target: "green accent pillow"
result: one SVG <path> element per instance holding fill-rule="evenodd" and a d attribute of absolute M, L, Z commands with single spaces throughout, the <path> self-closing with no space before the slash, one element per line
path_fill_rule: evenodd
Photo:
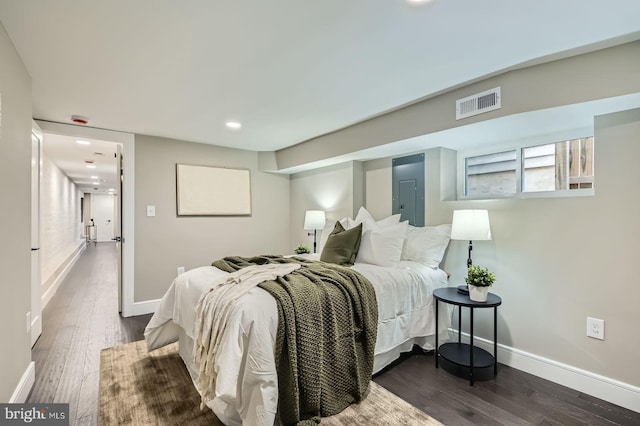
<path fill-rule="evenodd" d="M 362 224 L 348 230 L 345 230 L 338 220 L 333 231 L 329 236 L 325 244 L 320 257 L 321 261 L 342 265 L 354 265 L 359 248 L 362 236 Z"/>

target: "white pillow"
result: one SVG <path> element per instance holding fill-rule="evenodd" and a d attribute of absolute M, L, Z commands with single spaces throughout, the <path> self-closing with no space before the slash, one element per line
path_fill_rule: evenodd
<path fill-rule="evenodd" d="M 395 224 L 400 223 L 401 215 L 402 214 L 395 214 L 377 221 L 376 224 L 380 225 L 381 226 L 391 225 Z"/>
<path fill-rule="evenodd" d="M 407 231 L 408 221 L 391 225 L 381 226 L 368 219 L 363 222 L 363 232 L 360 246 L 356 260 L 356 263 L 365 263 L 387 267 L 397 267 L 401 258 L 404 241 Z"/>
<path fill-rule="evenodd" d="M 360 223 L 364 223 L 368 220 L 380 226 L 384 226 L 397 224 L 400 222 L 401 214 L 395 214 L 377 221 L 371 215 L 364 207 L 360 207 L 355 219 L 352 220 L 352 226 L 355 226 Z"/>
<path fill-rule="evenodd" d="M 364 220 L 368 219 L 374 222 L 375 222 L 375 220 L 371 215 L 364 207 L 360 207 L 358 212 L 354 220 L 356 223 L 360 223 L 364 222 Z"/>
<path fill-rule="evenodd" d="M 439 267 L 449 242 L 451 233 L 451 224 L 442 224 L 444 225 L 421 227 L 416 227 L 410 226 L 408 231 L 401 259 L 406 260 L 415 261 L 430 267 L 435 268 Z"/>
<path fill-rule="evenodd" d="M 333 230 L 335 225 L 336 221 L 327 219 L 325 222 L 325 225 L 321 231 L 321 234 L 318 243 L 317 252 L 322 254 L 322 250 L 329 236 Z M 346 229 L 350 229 L 351 225 L 352 219 L 348 217 L 346 217 L 340 220 L 341 225 Z"/>

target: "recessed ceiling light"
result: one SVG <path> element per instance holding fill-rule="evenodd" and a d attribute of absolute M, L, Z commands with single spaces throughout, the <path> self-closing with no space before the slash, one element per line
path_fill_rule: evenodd
<path fill-rule="evenodd" d="M 94 185 L 98 185 L 101 183 L 99 182 L 95 181 L 91 183 Z"/>
<path fill-rule="evenodd" d="M 86 167 L 88 168 L 95 169 L 96 167 L 95 165 L 91 164 L 87 164 Z"/>
<path fill-rule="evenodd" d="M 76 143 L 82 145 L 90 145 L 90 142 L 88 141 L 81 140 L 77 140 Z"/>
<path fill-rule="evenodd" d="M 231 129 L 240 129 L 242 126 L 243 125 L 239 122 L 235 121 L 229 121 L 225 123 L 226 126 Z"/>
<path fill-rule="evenodd" d="M 99 177 L 97 176 L 91 176 L 91 179 L 99 179 Z"/>

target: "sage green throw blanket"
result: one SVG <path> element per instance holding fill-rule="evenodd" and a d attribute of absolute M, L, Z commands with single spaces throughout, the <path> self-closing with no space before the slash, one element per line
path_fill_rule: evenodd
<path fill-rule="evenodd" d="M 328 263 L 278 256 L 261 256 L 251 258 L 229 257 L 216 261 L 211 264 L 224 271 L 233 272 L 249 265 L 272 263 L 301 263 L 301 268 L 276 280 L 263 282 L 259 286 L 272 294 L 277 302 L 279 318 L 275 354 L 279 393 L 279 419 L 284 424 L 319 424 L 320 417 L 335 415 L 351 404 L 361 401 L 366 395 L 372 374 L 378 317 L 376 297 L 371 283 L 362 275 L 348 268 Z"/>

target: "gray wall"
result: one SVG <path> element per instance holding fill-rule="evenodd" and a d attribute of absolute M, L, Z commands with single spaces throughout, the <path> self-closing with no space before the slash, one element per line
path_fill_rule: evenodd
<path fill-rule="evenodd" d="M 249 256 L 254 255 L 292 252 L 290 245 L 290 228 L 289 213 L 289 177 L 258 171 L 258 152 L 253 152 L 136 134 L 135 151 L 135 301 L 147 301 L 161 298 L 175 276 L 177 267 L 184 266 L 187 270 L 209 264 L 219 258 L 231 255 Z M 206 217 L 178 217 L 176 211 L 176 163 L 247 169 L 251 170 L 251 192 L 252 216 Z M 156 217 L 146 217 L 146 205 L 155 205 Z"/>
<path fill-rule="evenodd" d="M 30 345 L 30 338 L 25 329 L 26 314 L 30 309 L 30 213 L 31 206 L 30 167 L 32 114 L 31 105 L 31 79 L 2 25 L 0 25 L 0 189 L 5 205 L 0 214 L 0 232 L 5 242 L 0 250 L 0 270 L 4 271 L 0 284 L 0 324 L 0 390 L 0 401 L 4 402 L 8 401 L 31 360 Z"/>
<path fill-rule="evenodd" d="M 363 163 L 352 161 L 311 171 L 294 174 L 290 176 L 290 200 L 291 238 L 289 244 L 288 253 L 292 253 L 293 249 L 300 244 L 305 244 L 313 251 L 313 237 L 308 236 L 303 227 L 306 210 L 323 210 L 328 220 L 339 220 L 347 216 L 354 217 L 358 210 L 364 203 Z M 321 233 L 318 232 L 316 241 L 320 242 Z"/>
<path fill-rule="evenodd" d="M 446 202 L 438 204 L 437 209 L 448 212 L 456 208 L 487 208 L 490 213 L 493 241 L 474 244 L 474 258 L 497 272 L 495 291 L 503 297 L 504 304 L 500 309 L 500 342 L 528 352 L 634 385 L 640 385 L 640 371 L 637 367 L 640 340 L 633 338 L 635 324 L 640 323 L 640 315 L 634 294 L 637 281 L 635 259 L 640 232 L 637 220 L 638 199 L 633 186 L 640 181 L 637 159 L 640 155 L 640 109 L 595 118 L 595 197 L 515 199 L 485 202 Z M 463 281 L 466 243 L 457 241 L 452 243 L 445 266 L 448 271 L 453 272 L 452 280 Z M 585 337 L 587 315 L 605 320 L 605 341 Z M 478 328 L 482 336 L 490 338 L 489 320 Z"/>

